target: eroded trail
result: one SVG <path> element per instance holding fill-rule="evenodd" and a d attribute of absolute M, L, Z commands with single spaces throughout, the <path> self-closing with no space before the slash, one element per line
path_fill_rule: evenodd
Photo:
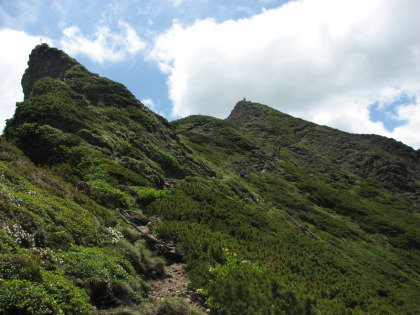
<path fill-rule="evenodd" d="M 153 298 L 161 299 L 169 297 L 184 297 L 189 298 L 194 292 L 188 290 L 188 286 L 189 282 L 188 273 L 184 269 L 182 264 L 177 263 L 170 265 L 165 268 L 165 275 L 160 279 L 149 281 L 151 289 L 149 296 Z"/>
<path fill-rule="evenodd" d="M 182 298 L 188 303 L 194 306 L 203 313 L 206 313 L 206 309 L 202 305 L 202 301 L 197 293 L 188 289 L 188 284 L 190 283 L 187 271 L 183 268 L 184 264 L 179 263 L 175 263 L 165 267 L 165 274 L 162 278 L 154 280 L 148 281 L 151 288 L 149 295 L 149 297 L 159 300 L 163 300 L 169 298 Z"/>
<path fill-rule="evenodd" d="M 204 303 L 203 297 L 194 291 L 187 289 L 190 282 L 187 271 L 184 268 L 185 265 L 180 262 L 183 260 L 183 254 L 176 251 L 176 245 L 173 243 L 168 243 L 161 240 L 152 235 L 148 225 L 150 221 L 144 217 L 141 213 L 129 210 L 123 210 L 119 209 L 120 217 L 123 221 L 132 226 L 141 236 L 145 240 L 148 247 L 156 255 L 164 257 L 170 264 L 166 266 L 163 275 L 159 272 L 158 278 L 153 280 L 148 280 L 151 290 L 148 297 L 158 302 L 164 300 L 172 298 L 179 298 L 184 304 L 189 304 L 195 308 L 198 312 L 192 312 L 195 314 L 210 313 L 203 307 Z"/>

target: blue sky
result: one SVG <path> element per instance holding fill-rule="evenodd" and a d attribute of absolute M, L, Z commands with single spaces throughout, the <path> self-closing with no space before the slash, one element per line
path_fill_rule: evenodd
<path fill-rule="evenodd" d="M 155 0 L 121 1 L 87 0 L 42 1 L 34 0 L 29 1 L 19 0 L 0 0 L 0 28 L 22 31 L 27 35 L 38 39 L 37 43 L 43 41 L 61 49 L 65 48 L 61 42 L 65 30 L 72 27 L 77 27 L 81 36 L 88 38 L 92 41 L 97 40 L 100 28 L 107 27 L 112 34 L 119 34 L 122 30 L 121 23 L 125 23 L 131 26 L 150 50 L 156 37 L 172 27 L 175 22 L 187 26 L 193 25 L 195 21 L 211 18 L 218 22 L 234 19 L 246 18 L 259 13 L 265 8 L 270 9 L 280 6 L 287 1 L 283 0 L 265 1 L 222 1 L 218 0 L 206 1 L 185 1 Z M 135 94 L 138 99 L 146 100 L 147 104 L 162 115 L 171 120 L 178 117 L 171 115 L 171 101 L 168 96 L 167 83 L 167 75 L 160 71 L 156 62 L 147 58 L 147 52 L 141 50 L 137 53 L 126 55 L 118 61 L 100 60 L 95 60 L 94 51 L 90 54 L 79 52 L 72 54 L 68 52 L 91 71 L 124 84 Z M 24 52 L 26 60 L 32 47 Z M 10 108 L 10 104 L 0 104 L 6 106 Z M 13 107 L 15 101 L 22 100 L 19 98 L 13 101 Z M 5 116 L 10 116 L 10 109 Z M 4 120 L 4 114 L 0 119 Z"/>
<path fill-rule="evenodd" d="M 416 148 L 420 148 L 420 0 L 303 0 L 297 1 L 275 0 L 130 0 L 120 1 L 98 0 L 0 0 L 0 39 L 4 47 L 0 53 L 0 129 L 4 126 L 4 120 L 13 116 L 15 102 L 23 99 L 20 82 L 30 52 L 41 40 L 68 53 L 91 71 L 126 85 L 138 99 L 153 110 L 171 120 L 193 114 L 202 114 L 226 118 L 236 102 L 244 97 L 268 105 L 286 113 L 317 123 L 354 133 L 374 133 L 394 138 Z"/>
<path fill-rule="evenodd" d="M 382 122 L 384 126 L 388 131 L 392 132 L 396 127 L 403 126 L 408 123 L 407 119 L 400 119 L 398 113 L 398 109 L 411 104 L 417 103 L 415 96 L 410 96 L 402 92 L 398 97 L 384 106 L 384 104 L 377 102 L 371 105 L 369 109 L 370 111 L 370 120 L 374 122 Z"/>

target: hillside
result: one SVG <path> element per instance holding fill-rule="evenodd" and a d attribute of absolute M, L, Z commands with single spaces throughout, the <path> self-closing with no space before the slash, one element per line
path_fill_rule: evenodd
<path fill-rule="evenodd" d="M 118 314 L 199 313 L 203 311 L 181 298 L 160 301 L 153 298 L 149 284 L 165 277 L 165 264 L 184 262 L 189 275 L 190 287 L 212 313 L 231 314 L 394 313 L 417 314 L 420 310 L 420 214 L 420 153 L 392 139 L 371 135 L 354 135 L 294 118 L 261 104 L 239 101 L 225 120 L 204 116 L 192 116 L 169 123 L 142 104 L 122 85 L 91 72 L 63 52 L 43 44 L 32 51 L 22 82 L 25 98 L 17 105 L 14 117 L 8 121 L 0 145 L 1 184 L 0 205 L 0 313 L 91 313 Z"/>

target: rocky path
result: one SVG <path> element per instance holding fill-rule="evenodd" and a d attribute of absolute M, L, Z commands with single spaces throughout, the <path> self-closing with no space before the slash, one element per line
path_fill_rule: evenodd
<path fill-rule="evenodd" d="M 171 298 L 175 297 L 180 298 L 184 298 L 188 304 L 193 305 L 203 313 L 206 313 L 206 309 L 203 308 L 202 303 L 199 296 L 195 292 L 188 289 L 189 280 L 187 271 L 183 267 L 184 265 L 179 263 L 175 263 L 170 265 L 165 268 L 165 276 L 159 279 L 148 281 L 151 288 L 151 292 L 149 293 L 149 297 L 159 300 L 163 300 L 167 298 Z"/>
<path fill-rule="evenodd" d="M 193 314 L 201 314 L 210 313 L 210 310 L 207 310 L 203 307 L 204 303 L 203 297 L 195 292 L 188 289 L 189 281 L 188 273 L 184 268 L 185 265 L 181 263 L 182 259 L 182 254 L 176 252 L 174 244 L 164 242 L 158 239 L 151 234 L 148 225 L 146 225 L 143 219 L 143 215 L 129 210 L 119 210 L 121 219 L 135 228 L 146 241 L 146 243 L 155 253 L 164 257 L 170 264 L 165 267 L 164 275 L 157 279 L 148 281 L 151 289 L 149 296 L 152 300 L 159 301 L 171 298 L 177 298 L 183 300 L 183 303 L 192 305 L 191 306 L 198 311 Z M 169 183 L 173 185 L 180 180 L 175 180 Z M 141 223 L 142 225 L 134 224 Z"/>
<path fill-rule="evenodd" d="M 173 264 L 165 267 L 165 275 L 160 279 L 149 281 L 149 284 L 151 288 L 150 297 L 158 299 L 163 299 L 167 297 L 187 297 L 191 296 L 194 292 L 188 290 L 189 281 L 187 272 L 184 269 L 182 264 Z"/>

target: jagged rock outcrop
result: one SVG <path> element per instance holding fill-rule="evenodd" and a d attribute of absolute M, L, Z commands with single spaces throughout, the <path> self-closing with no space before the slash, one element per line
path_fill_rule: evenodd
<path fill-rule="evenodd" d="M 62 51 L 44 44 L 35 47 L 29 57 L 28 66 L 22 78 L 22 85 L 25 96 L 24 102 L 18 103 L 14 116 L 6 124 L 5 137 L 23 150 L 35 163 L 53 165 L 64 163 L 72 156 L 72 167 L 77 168 L 85 159 L 102 160 L 108 170 L 106 175 L 114 178 L 119 185 L 150 185 L 163 188 L 165 177 L 181 179 L 192 174 L 214 175 L 207 165 L 192 155 L 192 151 L 182 142 L 165 118 L 153 112 L 138 100 L 124 85 L 90 72 L 82 65 Z M 81 182 L 89 182 L 79 170 L 77 176 Z"/>
<path fill-rule="evenodd" d="M 27 99 L 36 81 L 44 77 L 51 77 L 58 80 L 64 81 L 64 74 L 72 67 L 79 64 L 86 73 L 90 72 L 82 66 L 74 59 L 70 57 L 62 51 L 55 48 L 51 48 L 45 43 L 35 47 L 32 51 L 29 57 L 28 66 L 22 78 L 22 86 L 24 94 L 24 98 Z"/>

